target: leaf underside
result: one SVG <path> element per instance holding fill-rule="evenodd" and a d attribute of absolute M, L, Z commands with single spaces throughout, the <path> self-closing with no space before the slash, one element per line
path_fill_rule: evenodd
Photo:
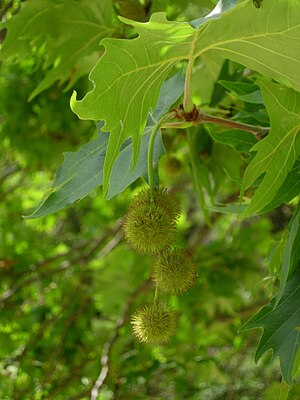
<path fill-rule="evenodd" d="M 298 269 L 287 283 L 285 290 L 279 303 L 275 309 L 274 306 L 277 298 L 275 296 L 270 303 L 264 307 L 256 314 L 242 327 L 241 331 L 256 328 L 263 328 L 263 334 L 260 340 L 256 353 L 256 361 L 269 349 L 273 349 L 273 358 L 278 356 L 280 360 L 280 364 L 283 377 L 287 384 L 292 385 L 292 374 L 300 344 L 300 272 Z"/>
<path fill-rule="evenodd" d="M 71 152 L 65 153 L 65 160 L 58 171 L 57 175 L 52 187 L 52 191 L 37 207 L 32 214 L 24 218 L 31 219 L 48 215 L 63 209 L 78 200 L 83 198 L 96 188 L 103 185 L 103 166 L 109 138 L 110 134 L 101 130 L 103 123 L 99 125 L 99 135 L 97 139 L 93 140 L 85 145 L 77 152 Z M 182 94 L 184 86 L 184 81 L 181 72 L 180 72 L 164 83 L 156 108 L 153 113 L 148 115 L 148 121 L 142 137 L 141 152 L 140 150 L 138 161 L 134 169 L 132 169 L 131 154 L 132 156 L 132 142 L 129 138 L 122 147 L 120 154 L 114 165 L 110 181 L 111 183 L 106 198 L 109 199 L 121 192 L 137 179 L 142 176 L 147 179 L 147 157 L 149 141 L 153 128 L 161 117 Z M 154 145 L 154 155 L 153 160 L 156 166 L 161 156 L 164 152 L 164 149 L 160 132 L 158 132 Z"/>

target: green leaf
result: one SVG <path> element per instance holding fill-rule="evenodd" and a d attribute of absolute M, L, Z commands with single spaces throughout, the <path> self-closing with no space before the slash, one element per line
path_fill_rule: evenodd
<path fill-rule="evenodd" d="M 106 198 L 109 199 L 121 192 L 133 182 L 137 179 L 142 176 L 148 179 L 148 166 L 147 161 L 148 147 L 148 143 L 153 129 L 160 119 L 169 109 L 172 104 L 182 95 L 184 87 L 184 80 L 181 73 L 178 73 L 163 84 L 158 102 L 155 110 L 153 114 L 149 115 L 147 125 L 144 131 L 138 161 L 133 171 L 132 168 L 132 142 L 130 139 L 128 147 L 122 149 L 113 167 L 109 188 Z M 160 131 L 159 130 L 154 145 L 154 163 L 157 167 L 158 162 L 162 154 L 164 154 L 164 147 L 163 145 Z"/>
<path fill-rule="evenodd" d="M 167 11 L 167 18 L 170 20 L 174 20 L 178 18 L 183 19 L 188 21 L 197 16 L 204 16 L 208 14 L 214 7 L 217 2 L 216 0 L 201 0 L 201 2 L 198 0 L 189 0 L 188 2 L 185 0 L 176 0 L 176 2 L 173 0 L 151 0 L 151 13 L 162 11 Z"/>
<path fill-rule="evenodd" d="M 42 48 L 44 57 L 43 66 L 47 71 L 45 77 L 32 93 L 30 100 L 57 81 L 61 83 L 68 81 L 68 88 L 70 88 L 78 78 L 88 73 L 99 57 L 99 41 L 106 36 L 113 36 L 116 32 L 115 24 L 112 24 L 114 12 L 111 0 L 94 2 L 86 0 L 80 2 L 72 0 L 33 0 L 22 3 L 21 11 L 10 19 L 1 24 L 0 28 L 7 28 L 8 31 L 1 50 L 0 60 L 13 58 L 19 61 L 32 55 L 33 45 Z"/>
<path fill-rule="evenodd" d="M 299 43 L 300 29 L 299 21 L 300 15 L 300 2 L 292 0 L 265 2 L 259 10 L 254 7 L 251 1 L 242 2 L 235 7 L 224 13 L 217 19 L 210 20 L 200 26 L 198 37 L 196 41 L 194 55 L 199 56 L 207 51 L 219 53 L 221 57 L 230 59 L 248 67 L 287 86 L 300 91 L 299 69 L 300 65 L 300 47 Z"/>
<path fill-rule="evenodd" d="M 239 214 L 244 210 L 246 206 L 242 204 L 235 203 L 231 203 L 229 204 L 225 204 L 208 206 L 207 209 L 214 212 L 224 214 L 231 214 L 229 215 L 235 214 Z"/>
<path fill-rule="evenodd" d="M 270 303 L 264 307 L 256 314 L 242 327 L 241 331 L 256 328 L 261 328 L 264 330 L 257 349 L 255 357 L 256 361 L 269 349 L 273 349 L 273 358 L 279 356 L 281 369 L 284 380 L 290 385 L 292 384 L 292 374 L 300 344 L 300 271 L 298 270 L 287 283 L 283 295 L 276 308 L 274 308 L 277 297 L 274 297 Z"/>
<path fill-rule="evenodd" d="M 103 165 L 108 141 L 109 133 L 105 132 L 101 132 L 96 140 L 93 140 L 85 145 L 77 152 L 68 152 L 64 153 L 65 160 L 59 169 L 55 180 L 52 186 L 52 192 L 45 197 L 30 216 L 25 216 L 26 219 L 33 219 L 48 215 L 63 209 L 70 205 L 76 201 L 81 199 L 97 187 L 101 186 L 103 182 Z"/>
<path fill-rule="evenodd" d="M 119 153 L 121 145 L 128 137 L 132 137 L 133 145 L 133 166 L 137 161 L 141 138 L 149 109 L 154 109 L 161 84 L 177 62 L 184 60 L 194 60 L 206 53 L 217 53 L 224 58 L 229 58 L 274 79 L 300 90 L 300 83 L 298 74 L 300 63 L 299 43 L 296 38 L 300 31 L 298 23 L 300 7 L 292 0 L 277 2 L 275 7 L 269 2 L 258 11 L 249 0 L 231 8 L 237 2 L 233 1 L 226 2 L 231 6 L 227 12 L 219 14 L 217 5 L 215 12 L 216 19 L 212 19 L 212 13 L 203 20 L 197 30 L 187 23 L 169 22 L 163 13 L 153 14 L 149 22 L 141 23 L 122 18 L 123 22 L 133 25 L 139 34 L 138 38 L 131 40 L 105 39 L 101 42 L 105 47 L 105 53 L 92 71 L 90 77 L 95 86 L 82 100 L 77 101 L 75 92 L 71 99 L 71 108 L 81 119 L 104 120 L 106 130 L 111 132 L 104 169 L 104 191 L 107 191 L 113 164 Z M 293 36 L 289 37 L 289 32 L 293 32 Z"/>
<path fill-rule="evenodd" d="M 300 194 L 300 161 L 296 161 L 292 171 L 290 171 L 281 187 L 274 198 L 261 212 L 264 213 L 268 212 L 276 208 L 285 203 L 289 202 L 293 199 Z"/>
<path fill-rule="evenodd" d="M 300 257 L 300 207 L 297 213 L 296 213 L 291 221 L 288 239 L 286 245 L 284 252 L 283 257 L 281 268 L 279 273 L 280 281 L 280 286 L 277 294 L 275 306 L 276 307 L 281 299 L 285 289 L 287 280 L 289 275 L 294 271 L 296 264 Z"/>
<path fill-rule="evenodd" d="M 258 152 L 247 168 L 243 180 L 242 189 L 242 193 L 254 183 L 259 176 L 265 174 L 259 187 L 256 191 L 248 207 L 242 215 L 244 218 L 259 212 L 272 201 L 288 174 L 292 169 L 298 156 L 300 155 L 300 136 L 298 135 L 300 124 L 300 94 L 295 91 L 261 79 L 259 82 L 266 108 L 269 113 L 271 122 L 271 130 L 267 137 L 256 144 L 251 150 Z"/>
<path fill-rule="evenodd" d="M 28 219 L 37 218 L 48 215 L 65 208 L 76 201 L 83 198 L 96 188 L 103 185 L 103 166 L 109 138 L 110 134 L 99 129 L 99 137 L 95 140 L 93 140 L 85 145 L 77 152 L 71 152 L 65 153 L 65 160 L 58 171 L 57 175 L 52 187 L 52 192 L 37 207 L 31 215 L 24 217 Z M 133 182 L 141 176 L 147 177 L 147 161 L 148 145 L 152 130 L 160 118 L 181 95 L 183 91 L 184 81 L 180 72 L 167 81 L 163 85 L 157 106 L 153 114 L 148 115 L 148 123 L 142 138 L 141 149 L 137 164 L 132 171 L 132 143 L 130 139 L 126 141 L 122 147 L 120 154 L 114 165 L 111 177 L 111 184 L 106 197 L 109 199 L 121 192 Z M 160 158 L 164 151 L 161 135 L 159 131 L 156 137 L 154 145 L 154 163 L 157 165 Z M 101 122 L 99 128 L 104 124 Z"/>
<path fill-rule="evenodd" d="M 196 106 L 200 106 L 204 104 L 209 104 L 211 101 L 217 79 L 221 71 L 224 60 L 216 54 L 213 55 L 203 54 L 201 58 L 195 65 L 192 78 L 192 82 L 191 86 L 192 92 L 192 99 Z"/>
<path fill-rule="evenodd" d="M 190 23 L 193 27 L 197 29 L 208 20 L 220 18 L 224 12 L 225 12 L 236 6 L 238 4 L 239 0 L 219 0 L 216 6 L 207 16 L 203 18 L 199 18 L 190 22 Z"/>
<path fill-rule="evenodd" d="M 132 137 L 133 147 L 133 167 L 137 161 L 141 138 L 141 133 L 144 129 L 149 110 L 155 108 L 161 85 L 176 63 L 180 60 L 188 57 L 195 30 L 187 23 L 170 22 L 166 20 L 164 13 L 158 13 L 153 15 L 149 23 L 141 23 L 121 18 L 123 22 L 133 25 L 140 36 L 133 40 L 106 39 L 101 42 L 105 47 L 105 53 L 91 72 L 90 78 L 94 83 L 94 89 L 85 96 L 83 100 L 77 101 L 75 92 L 71 99 L 71 108 L 81 119 L 105 120 L 105 129 L 111 132 L 104 167 L 104 191 L 107 191 L 113 164 L 119 153 L 121 145 L 128 137 Z"/>
<path fill-rule="evenodd" d="M 229 145 L 239 152 L 249 152 L 252 147 L 257 143 L 257 140 L 252 133 L 234 129 L 225 131 L 217 131 L 213 128 L 209 126 L 209 132 L 213 139 L 218 142 Z"/>
<path fill-rule="evenodd" d="M 266 110 L 263 105 L 260 105 L 252 103 L 245 103 L 243 109 L 238 111 L 233 117 L 232 120 L 235 120 L 239 122 L 249 123 L 250 124 L 255 125 L 269 126 L 270 124 L 269 117 Z"/>
<path fill-rule="evenodd" d="M 245 102 L 257 104 L 263 104 L 263 101 L 260 92 L 259 86 L 252 84 L 240 82 L 236 82 L 220 80 L 219 82 L 222 86 L 230 91 L 235 93 L 237 98 Z"/>

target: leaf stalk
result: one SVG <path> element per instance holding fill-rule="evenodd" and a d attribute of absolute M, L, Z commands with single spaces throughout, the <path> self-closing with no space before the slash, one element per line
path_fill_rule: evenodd
<path fill-rule="evenodd" d="M 153 155 L 154 146 L 156 135 L 158 131 L 164 122 L 172 116 L 173 116 L 173 113 L 168 113 L 163 116 L 157 123 L 154 127 L 150 137 L 148 148 L 148 183 L 151 191 L 153 194 L 154 188 L 154 174 Z"/>

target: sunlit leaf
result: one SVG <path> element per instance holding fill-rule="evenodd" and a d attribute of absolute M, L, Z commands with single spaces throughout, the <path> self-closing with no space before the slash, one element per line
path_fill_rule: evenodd
<path fill-rule="evenodd" d="M 262 182 L 252 198 L 251 202 L 242 216 L 246 217 L 259 212 L 272 201 L 288 174 L 292 169 L 298 156 L 300 155 L 300 137 L 299 133 L 300 125 L 300 94 L 292 89 L 285 88 L 277 84 L 263 80 L 260 80 L 260 86 L 261 90 L 267 110 L 270 116 L 271 124 L 271 130 L 267 137 L 257 143 L 252 150 L 257 152 L 254 158 L 248 166 L 243 179 L 242 193 L 248 188 L 264 173 Z"/>
<path fill-rule="evenodd" d="M 289 86 L 300 89 L 299 73 L 300 59 L 299 42 L 297 38 L 300 33 L 299 19 L 300 5 L 291 0 L 277 2 L 275 7 L 269 2 L 258 10 L 249 2 L 242 2 L 234 7 L 235 1 L 227 2 L 230 6 L 224 13 L 216 7 L 214 12 L 217 17 L 212 19 L 212 14 L 202 21 L 197 30 L 187 23 L 168 22 L 163 13 L 153 14 L 149 22 L 141 23 L 122 18 L 123 22 L 133 25 L 139 34 L 138 38 L 131 40 L 107 39 L 101 42 L 105 47 L 105 53 L 91 73 L 90 78 L 94 83 L 94 88 L 82 100 L 77 101 L 75 92 L 71 100 L 71 108 L 81 119 L 105 120 L 105 129 L 111 132 L 104 168 L 104 191 L 107 191 L 113 164 L 119 153 L 121 145 L 128 137 L 132 137 L 133 145 L 133 166 L 137 161 L 142 132 L 145 126 L 148 112 L 150 108 L 154 109 L 161 84 L 178 61 L 188 60 L 192 61 L 206 53 L 217 53 L 224 58 L 229 58 Z M 114 105 L 118 102 L 118 108 Z"/>

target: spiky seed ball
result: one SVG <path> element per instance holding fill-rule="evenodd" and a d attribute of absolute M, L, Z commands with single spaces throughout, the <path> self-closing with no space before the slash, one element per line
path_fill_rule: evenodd
<path fill-rule="evenodd" d="M 172 307 L 167 303 L 160 302 L 144 306 L 138 309 L 132 316 L 131 321 L 133 333 L 137 338 L 141 342 L 155 344 L 166 343 L 175 333 L 177 320 L 176 313 Z"/>
<path fill-rule="evenodd" d="M 179 204 L 173 195 L 167 189 L 156 189 L 152 195 L 150 189 L 144 189 L 137 194 L 133 199 L 127 213 L 124 218 L 123 225 L 125 238 L 134 250 L 138 253 L 152 255 L 174 242 L 176 235 L 176 222 L 179 216 L 180 212 Z"/>
<path fill-rule="evenodd" d="M 157 285 L 159 290 L 167 293 L 176 295 L 187 291 L 190 287 L 194 285 L 197 277 L 196 268 L 190 256 L 185 250 L 177 248 L 172 249 L 168 248 L 159 254 L 155 259 L 152 268 L 152 279 Z"/>

